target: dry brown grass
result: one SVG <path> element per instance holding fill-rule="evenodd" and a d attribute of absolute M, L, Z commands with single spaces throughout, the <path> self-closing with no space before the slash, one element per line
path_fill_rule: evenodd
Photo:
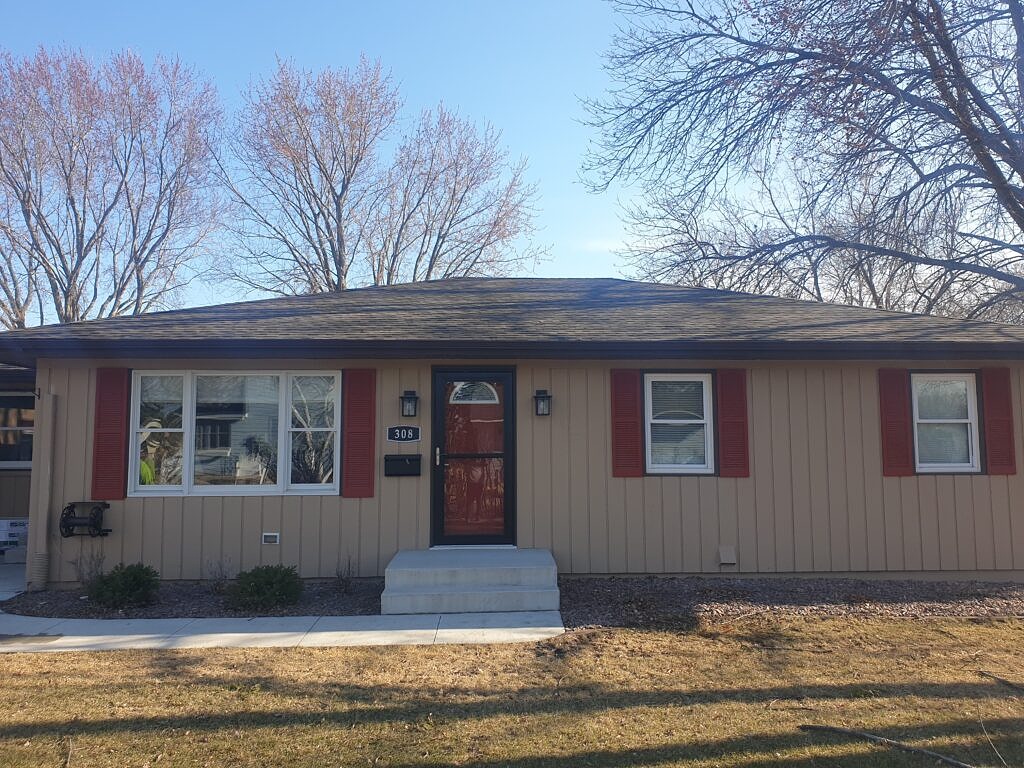
<path fill-rule="evenodd" d="M 1024 676 L 1024 621 L 810 619 L 758 616 L 699 631 L 624 629 L 582 631 L 536 645 L 356 649 L 147 651 L 1 656 L 0 766 L 235 766 L 466 765 L 474 768 L 584 766 L 925 766 L 934 762 L 848 739 L 798 731 L 800 723 L 822 723 L 862 729 L 944 753 L 977 765 L 1000 765 L 994 746 L 1009 765 L 1024 766 L 1024 693 L 978 674 L 981 669 L 1018 683 Z"/>

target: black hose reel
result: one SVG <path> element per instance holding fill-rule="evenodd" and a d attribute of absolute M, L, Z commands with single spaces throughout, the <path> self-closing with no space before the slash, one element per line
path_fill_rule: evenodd
<path fill-rule="evenodd" d="M 63 508 L 59 522 L 59 530 L 62 537 L 66 538 L 77 535 L 88 535 L 92 537 L 107 536 L 112 530 L 108 528 L 103 528 L 103 518 L 104 510 L 108 509 L 110 505 L 106 502 L 70 502 Z M 77 506 L 92 505 L 86 515 L 77 515 Z"/>

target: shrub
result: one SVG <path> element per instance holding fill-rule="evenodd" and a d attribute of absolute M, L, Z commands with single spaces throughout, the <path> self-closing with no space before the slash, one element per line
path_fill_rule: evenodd
<path fill-rule="evenodd" d="M 304 585 L 298 575 L 295 567 L 280 565 L 257 566 L 250 570 L 239 573 L 235 582 L 229 587 L 227 595 L 229 607 L 243 610 L 265 610 L 284 605 L 295 604 L 299 599 Z"/>
<path fill-rule="evenodd" d="M 127 565 L 117 564 L 109 573 L 95 575 L 87 584 L 87 591 L 91 600 L 105 608 L 118 610 L 130 606 L 146 605 L 152 602 L 159 588 L 159 573 L 153 568 L 140 563 Z"/>

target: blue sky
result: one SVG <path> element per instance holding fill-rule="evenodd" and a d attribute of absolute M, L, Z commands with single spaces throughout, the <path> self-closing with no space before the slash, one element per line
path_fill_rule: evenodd
<path fill-rule="evenodd" d="M 616 16 L 603 0 L 518 0 L 503 3 L 450 0 L 371 2 L 189 2 L 11 2 L 5 3 L 0 44 L 18 54 L 29 54 L 38 46 L 71 45 L 97 57 L 128 47 L 150 60 L 156 53 L 179 56 L 212 79 L 230 111 L 252 77 L 270 74 L 279 55 L 309 69 L 354 65 L 361 53 L 380 59 L 399 84 L 409 116 L 441 102 L 478 121 L 490 120 L 500 131 L 512 156 L 525 155 L 539 189 L 537 242 L 550 247 L 550 258 L 535 270 L 537 276 L 620 276 L 622 260 L 613 253 L 626 239 L 618 216 L 621 191 L 594 195 L 579 182 L 579 170 L 592 130 L 580 124 L 584 114 L 578 97 L 600 95 L 608 85 L 601 59 L 615 30 Z M 207 302 L 200 288 L 188 296 L 188 303 Z"/>

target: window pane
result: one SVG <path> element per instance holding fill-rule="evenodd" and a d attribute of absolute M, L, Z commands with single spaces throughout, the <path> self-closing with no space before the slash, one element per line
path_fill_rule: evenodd
<path fill-rule="evenodd" d="M 137 444 L 139 452 L 139 486 L 156 485 L 182 485 L 183 452 L 183 434 L 179 432 L 167 433 L 144 431 L 137 434 Z"/>
<path fill-rule="evenodd" d="M 918 394 L 918 417 L 922 419 L 968 419 L 968 399 L 967 382 L 958 380 L 918 380 L 915 384 Z"/>
<path fill-rule="evenodd" d="M 296 428 L 330 428 L 334 426 L 335 376 L 294 376 L 292 380 L 291 427 Z"/>
<path fill-rule="evenodd" d="M 292 432 L 291 437 L 291 474 L 290 483 L 295 484 L 333 484 L 335 433 L 326 432 Z"/>
<path fill-rule="evenodd" d="M 651 381 L 652 391 L 652 412 L 654 420 L 663 419 L 702 420 L 704 416 L 703 395 L 703 381 Z"/>
<path fill-rule="evenodd" d="M 182 408 L 183 376 L 140 376 L 140 421 L 137 426 L 144 429 L 169 428 L 182 428 Z"/>
<path fill-rule="evenodd" d="M 32 455 L 32 429 L 1 429 L 0 434 L 0 462 L 19 461 L 31 461 Z"/>
<path fill-rule="evenodd" d="M 196 376 L 195 454 L 194 459 L 194 481 L 196 485 L 273 485 L 277 483 L 279 381 L 277 376 L 263 375 Z"/>
<path fill-rule="evenodd" d="M 971 464 L 969 444 L 969 424 L 918 424 L 918 450 L 920 464 L 951 464 L 966 465 Z"/>
<path fill-rule="evenodd" d="M 35 396 L 31 394 L 26 395 L 18 394 L 1 394 L 0 399 L 0 429 L 31 429 L 34 425 Z"/>
<path fill-rule="evenodd" d="M 702 466 L 707 464 L 705 432 L 705 425 L 675 425 L 653 423 L 651 427 L 651 449 L 652 465 L 693 465 Z"/>

